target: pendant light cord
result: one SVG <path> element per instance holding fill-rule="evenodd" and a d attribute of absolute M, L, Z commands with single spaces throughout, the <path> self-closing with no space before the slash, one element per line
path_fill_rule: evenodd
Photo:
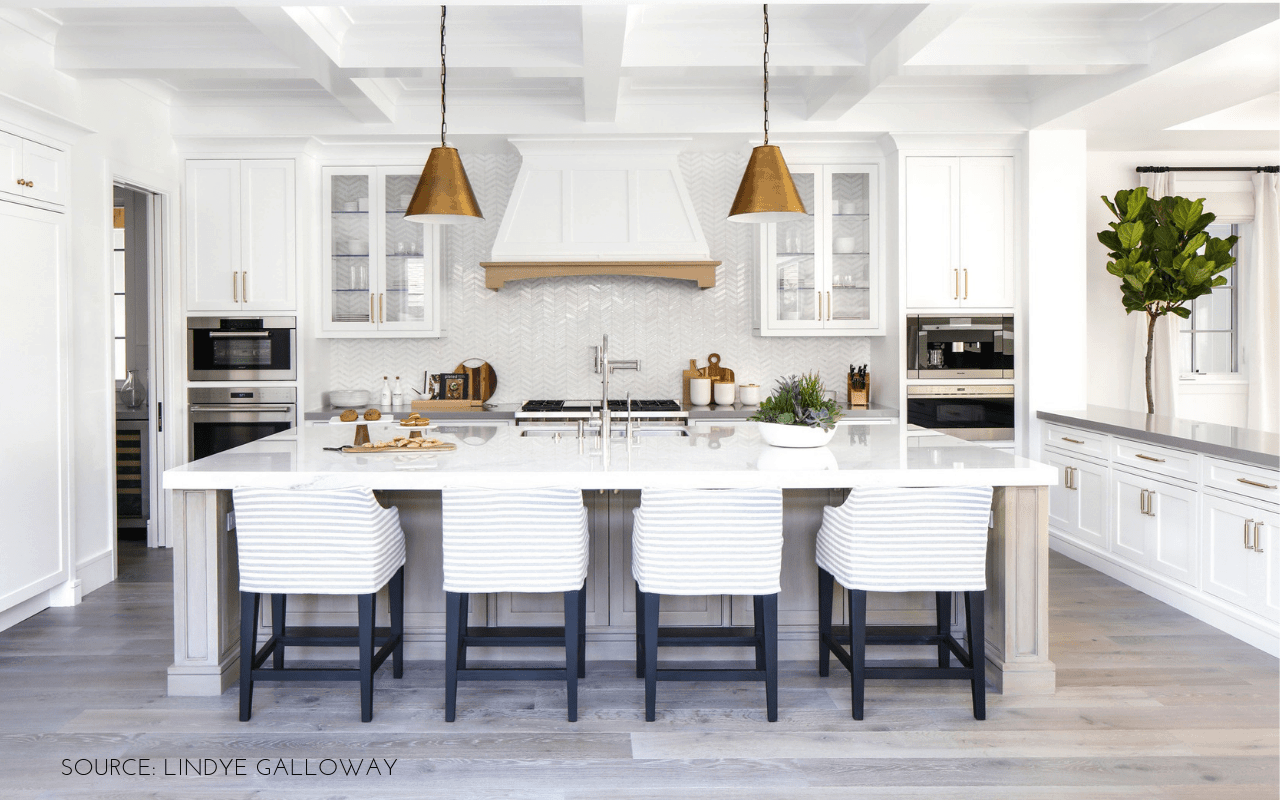
<path fill-rule="evenodd" d="M 441 69 L 440 77 L 441 99 L 441 147 L 445 147 L 445 137 L 447 128 L 446 121 L 446 57 L 445 34 L 446 6 L 441 5 L 440 34 L 440 47 Z"/>
<path fill-rule="evenodd" d="M 763 17 L 764 21 L 763 36 L 764 49 L 763 54 L 763 100 L 764 122 L 764 145 L 768 146 L 769 130 L 769 120 L 768 116 L 769 110 L 768 92 L 769 88 L 769 74 L 768 70 L 769 62 L 768 46 L 769 42 L 769 27 L 768 6 L 766 2 L 763 6 Z"/>

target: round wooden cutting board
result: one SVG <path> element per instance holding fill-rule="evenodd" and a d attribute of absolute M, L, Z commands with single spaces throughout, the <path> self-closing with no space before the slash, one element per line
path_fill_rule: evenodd
<path fill-rule="evenodd" d="M 479 358 L 466 359 L 456 367 L 454 372 L 468 374 L 468 399 L 486 401 L 492 396 L 497 386 L 497 376 L 491 365 Z"/>

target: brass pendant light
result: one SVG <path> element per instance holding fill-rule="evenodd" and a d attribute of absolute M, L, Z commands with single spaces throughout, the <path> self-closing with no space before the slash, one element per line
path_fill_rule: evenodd
<path fill-rule="evenodd" d="M 405 214 L 405 219 L 423 223 L 444 224 L 480 221 L 483 216 L 456 148 L 446 147 L 446 96 L 445 27 L 446 7 L 442 5 L 440 29 L 441 82 L 441 146 L 432 149 Z"/>
<path fill-rule="evenodd" d="M 768 144 L 769 125 L 768 116 L 768 48 L 769 34 L 768 5 L 764 3 L 764 55 L 763 59 L 764 127 L 764 145 L 754 147 L 727 219 L 738 222 L 759 223 L 783 222 L 806 216 L 806 209 L 779 148 Z"/>

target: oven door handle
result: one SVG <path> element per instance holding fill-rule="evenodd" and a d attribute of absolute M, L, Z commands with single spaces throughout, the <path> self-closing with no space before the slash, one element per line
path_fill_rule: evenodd
<path fill-rule="evenodd" d="M 207 331 L 207 335 L 211 337 L 244 338 L 267 338 L 271 336 L 271 331 Z"/>
<path fill-rule="evenodd" d="M 189 412 L 250 412 L 254 413 L 267 412 L 273 412 L 292 413 L 293 407 L 284 405 L 269 406 L 257 405 L 189 405 Z"/>

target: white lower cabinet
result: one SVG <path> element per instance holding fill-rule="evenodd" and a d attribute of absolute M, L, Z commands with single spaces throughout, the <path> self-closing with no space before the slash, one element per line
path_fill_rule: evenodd
<path fill-rule="evenodd" d="M 1058 484 L 1050 487 L 1049 528 L 1060 550 L 1274 654 L 1280 654 L 1280 505 L 1267 502 L 1276 493 L 1261 494 L 1277 483 L 1278 471 L 1106 434 L 1046 422 L 1042 460 L 1058 468 Z"/>
<path fill-rule="evenodd" d="M 1060 530 L 1101 549 L 1107 548 L 1108 514 L 1108 467 L 1082 459 L 1046 452 L 1045 461 L 1059 470 L 1059 483 L 1050 487 L 1050 524 Z"/>
<path fill-rule="evenodd" d="M 1200 518 L 1204 539 L 1204 591 L 1208 594 L 1259 614 L 1273 621 L 1280 621 L 1280 547 L 1276 530 L 1280 523 L 1280 513 L 1240 502 L 1215 493 L 1204 493 Z"/>

